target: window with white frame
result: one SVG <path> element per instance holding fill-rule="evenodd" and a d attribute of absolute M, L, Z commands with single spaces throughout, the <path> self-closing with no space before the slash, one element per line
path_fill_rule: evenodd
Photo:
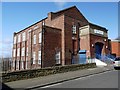
<path fill-rule="evenodd" d="M 38 64 L 41 64 L 41 51 L 38 51 Z"/>
<path fill-rule="evenodd" d="M 76 26 L 74 24 L 72 28 L 72 33 L 75 34 L 76 34 Z"/>
<path fill-rule="evenodd" d="M 27 65 L 28 61 L 26 57 L 26 68 L 27 70 Z"/>
<path fill-rule="evenodd" d="M 13 60 L 12 63 L 13 67 L 15 67 L 15 60 Z"/>
<path fill-rule="evenodd" d="M 60 52 L 61 51 L 57 52 L 55 56 L 56 64 L 60 64 Z"/>
<path fill-rule="evenodd" d="M 34 51 L 33 53 L 33 64 L 35 64 L 36 57 L 36 53 Z"/>
<path fill-rule="evenodd" d="M 26 35 L 26 33 L 24 31 L 22 34 L 22 41 L 25 41 Z"/>
<path fill-rule="evenodd" d="M 34 35 L 33 38 L 33 44 L 36 44 L 36 35 Z"/>
<path fill-rule="evenodd" d="M 27 37 L 28 40 L 30 37 L 31 28 L 28 32 Z"/>
<path fill-rule="evenodd" d="M 17 51 L 17 56 L 20 56 L 20 48 L 18 48 Z"/>
<path fill-rule="evenodd" d="M 19 70 L 19 60 L 17 60 L 17 67 Z"/>
<path fill-rule="evenodd" d="M 24 67 L 24 61 L 21 61 L 21 66 L 23 70 Z"/>
<path fill-rule="evenodd" d="M 39 43 L 43 42 L 42 41 L 42 32 L 40 32 L 39 35 Z"/>
<path fill-rule="evenodd" d="M 19 34 L 18 37 L 18 44 L 21 40 L 21 34 Z"/>
<path fill-rule="evenodd" d="M 26 55 L 27 57 L 28 55 L 28 48 L 27 46 Z"/>
<path fill-rule="evenodd" d="M 14 44 L 16 44 L 16 36 L 14 36 Z"/>
<path fill-rule="evenodd" d="M 22 56 L 25 56 L 25 47 L 23 47 L 22 50 Z"/>
<path fill-rule="evenodd" d="M 16 49 L 13 49 L 13 57 L 17 56 L 16 55 Z"/>
<path fill-rule="evenodd" d="M 39 26 L 36 26 L 33 28 L 34 30 L 39 28 Z"/>

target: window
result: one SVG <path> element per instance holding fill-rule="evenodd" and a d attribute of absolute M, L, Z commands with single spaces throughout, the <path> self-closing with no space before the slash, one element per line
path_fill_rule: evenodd
<path fill-rule="evenodd" d="M 42 32 L 40 32 L 39 35 L 39 43 L 43 42 L 42 41 Z"/>
<path fill-rule="evenodd" d="M 34 51 L 33 53 L 33 64 L 35 64 L 36 57 L 36 53 Z"/>
<path fill-rule="evenodd" d="M 36 35 L 34 35 L 33 38 L 34 42 L 33 40 L 33 44 L 36 44 Z"/>
<path fill-rule="evenodd" d="M 28 48 L 27 46 L 26 55 L 27 57 L 28 55 Z"/>
<path fill-rule="evenodd" d="M 18 37 L 18 44 L 21 40 L 21 34 L 19 34 Z"/>
<path fill-rule="evenodd" d="M 22 50 L 22 56 L 26 55 L 25 54 L 25 47 L 23 47 Z"/>
<path fill-rule="evenodd" d="M 17 67 L 19 70 L 19 60 L 17 60 Z"/>
<path fill-rule="evenodd" d="M 20 56 L 20 48 L 18 48 L 17 51 L 17 56 Z"/>
<path fill-rule="evenodd" d="M 29 40 L 30 36 L 31 28 L 28 32 L 27 40 L 28 38 Z"/>
<path fill-rule="evenodd" d="M 21 65 L 23 66 L 21 66 L 23 70 L 24 66 L 24 61 L 21 61 Z"/>
<path fill-rule="evenodd" d="M 55 56 L 56 62 L 56 64 L 60 64 L 60 52 L 57 52 Z"/>
<path fill-rule="evenodd" d="M 14 44 L 16 44 L 16 36 L 14 36 Z"/>
<path fill-rule="evenodd" d="M 22 33 L 22 41 L 25 41 L 26 36 L 25 33 L 26 32 Z"/>
<path fill-rule="evenodd" d="M 76 26 L 74 24 L 72 28 L 72 33 L 75 34 L 76 34 Z"/>
<path fill-rule="evenodd" d="M 13 57 L 17 56 L 16 55 L 16 49 L 13 49 Z"/>
<path fill-rule="evenodd" d="M 40 27 L 36 26 L 33 28 L 34 30 L 39 28 Z"/>
<path fill-rule="evenodd" d="M 41 51 L 38 51 L 38 64 L 41 64 Z"/>
<path fill-rule="evenodd" d="M 15 67 L 15 61 L 14 60 L 12 61 L 13 67 Z"/>
<path fill-rule="evenodd" d="M 26 57 L 26 70 L 27 68 L 27 61 L 28 61 Z"/>

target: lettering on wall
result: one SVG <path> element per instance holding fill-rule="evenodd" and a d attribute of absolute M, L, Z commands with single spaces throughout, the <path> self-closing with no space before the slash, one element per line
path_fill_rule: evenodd
<path fill-rule="evenodd" d="M 100 30 L 94 29 L 94 33 L 103 35 L 104 33 L 104 32 Z"/>

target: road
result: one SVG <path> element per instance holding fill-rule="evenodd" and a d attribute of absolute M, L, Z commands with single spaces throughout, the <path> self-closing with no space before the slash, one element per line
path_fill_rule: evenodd
<path fill-rule="evenodd" d="M 40 88 L 118 88 L 118 71 L 113 70 L 115 71 L 109 71 L 102 73 L 88 76 L 72 80 L 64 82 L 51 85 L 43 87 Z M 35 90 L 37 90 L 36 88 Z"/>

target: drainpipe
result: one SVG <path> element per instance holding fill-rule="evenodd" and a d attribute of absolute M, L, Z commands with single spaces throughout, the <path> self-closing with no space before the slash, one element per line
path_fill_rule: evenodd
<path fill-rule="evenodd" d="M 80 25 L 78 22 L 78 53 L 80 49 L 80 36 L 79 32 L 81 31 L 79 31 Z"/>
<path fill-rule="evenodd" d="M 45 20 L 43 20 L 42 25 L 42 36 L 41 49 L 41 68 L 43 68 L 43 62 L 44 64 L 43 60 L 44 56 L 43 58 L 44 52 L 44 37 L 45 25 Z"/>
<path fill-rule="evenodd" d="M 32 57 L 32 29 L 31 32 L 31 58 L 30 62 L 31 66 L 30 69 L 32 69 L 33 58 Z"/>

